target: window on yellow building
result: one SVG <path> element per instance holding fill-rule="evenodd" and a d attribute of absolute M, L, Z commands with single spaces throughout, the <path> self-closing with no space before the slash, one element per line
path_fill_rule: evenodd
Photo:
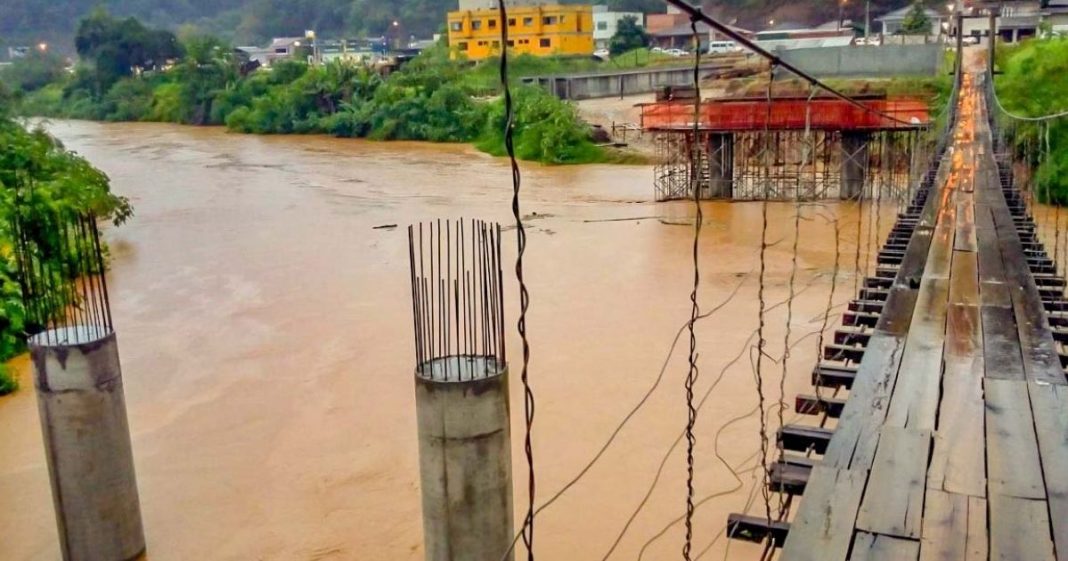
<path fill-rule="evenodd" d="M 488 22 L 488 28 L 491 29 L 496 29 L 497 24 L 497 20 L 493 19 L 489 19 Z"/>
<path fill-rule="evenodd" d="M 492 41 L 492 47 L 495 48 L 499 48 L 500 44 L 500 42 L 496 40 Z"/>
<path fill-rule="evenodd" d="M 453 21 L 455 22 L 450 22 L 450 29 L 453 31 L 462 31 L 462 21 Z"/>
<path fill-rule="evenodd" d="M 508 47 L 514 47 L 515 45 L 515 41 L 513 40 L 508 40 L 507 43 Z"/>
<path fill-rule="evenodd" d="M 472 20 L 471 23 L 471 29 L 474 30 L 480 30 L 481 28 L 481 24 L 482 24 L 481 20 Z"/>
<path fill-rule="evenodd" d="M 468 49 L 468 43 L 466 42 L 461 42 L 457 43 L 457 49 L 463 51 L 469 50 Z"/>
<path fill-rule="evenodd" d="M 551 39 L 547 38 L 541 38 L 539 42 L 540 47 L 544 48 L 548 48 L 551 47 Z"/>
<path fill-rule="evenodd" d="M 544 16 L 543 19 L 543 25 L 554 25 L 557 23 L 557 19 L 559 19 L 555 16 Z"/>
<path fill-rule="evenodd" d="M 516 19 L 514 18 L 508 18 L 508 26 L 511 27 L 515 27 L 516 25 Z"/>
<path fill-rule="evenodd" d="M 523 20 L 523 25 L 527 27 L 533 26 L 534 21 L 534 17 L 524 17 Z"/>

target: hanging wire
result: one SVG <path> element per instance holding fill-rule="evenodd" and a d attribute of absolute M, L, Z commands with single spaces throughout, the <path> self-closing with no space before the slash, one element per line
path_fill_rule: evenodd
<path fill-rule="evenodd" d="M 800 232 L 801 213 L 802 209 L 800 191 L 795 189 L 793 236 L 791 263 L 791 270 L 788 282 L 788 295 L 786 307 L 785 331 L 781 364 L 781 374 L 779 386 L 778 415 L 778 421 L 780 429 L 785 423 L 783 412 L 786 406 L 785 397 L 785 383 L 789 368 L 789 361 L 791 354 L 791 344 L 793 313 L 793 305 L 795 297 L 795 284 L 798 267 L 798 255 Z M 810 93 L 806 102 L 805 111 L 805 137 L 810 140 L 811 102 L 816 92 L 815 87 L 810 87 Z M 776 444 L 780 469 L 784 468 L 785 464 L 784 450 L 780 439 L 776 439 Z M 784 518 L 786 511 L 785 493 L 779 493 L 779 519 Z M 806 150 L 802 158 L 802 164 L 806 166 L 809 155 Z"/>
<path fill-rule="evenodd" d="M 857 293 L 860 287 L 860 280 L 862 276 L 861 271 L 861 252 L 863 228 L 863 218 L 864 214 L 863 199 L 863 189 L 861 189 L 856 200 L 856 204 L 857 224 L 855 242 L 856 243 L 854 265 L 854 288 L 853 292 Z"/>
<path fill-rule="evenodd" d="M 532 435 L 535 410 L 535 397 L 529 381 L 528 373 L 530 356 L 530 348 L 527 336 L 526 320 L 530 299 L 524 276 L 524 262 L 527 240 L 520 207 L 521 175 L 515 153 L 514 137 L 515 117 L 514 102 L 509 82 L 508 63 L 508 39 L 507 10 L 505 0 L 498 0 L 501 35 L 500 80 L 503 88 L 506 117 L 504 141 L 511 167 L 513 191 L 512 204 L 512 213 L 516 226 L 518 250 L 515 267 L 516 278 L 519 285 L 520 311 L 517 327 L 522 346 L 521 382 L 523 386 L 525 422 L 524 450 L 527 462 L 528 474 L 528 504 L 522 531 L 523 540 L 526 548 L 528 561 L 534 561 L 534 509 L 536 489 Z"/>
<path fill-rule="evenodd" d="M 759 255 L 758 316 L 757 352 L 755 360 L 755 383 L 758 396 L 758 404 L 761 415 L 760 428 L 761 460 L 764 484 L 762 490 L 765 506 L 765 514 L 769 528 L 772 523 L 770 486 L 770 478 L 767 461 L 768 445 L 768 431 L 765 416 L 765 398 L 763 387 L 762 367 L 766 341 L 765 337 L 766 315 L 765 291 L 768 218 L 768 177 L 765 178 L 762 206 L 761 242 Z M 766 96 L 765 141 L 770 126 L 772 94 L 776 64 L 770 64 Z M 766 146 L 763 156 L 765 164 L 765 177 L 770 172 L 769 151 Z"/>
<path fill-rule="evenodd" d="M 693 76 L 695 91 L 693 134 L 691 157 L 693 203 L 695 211 L 695 222 L 692 249 L 693 271 L 693 284 L 690 296 L 691 304 L 691 317 L 688 325 L 689 339 L 689 367 L 685 383 L 685 391 L 687 411 L 686 437 L 687 443 L 687 469 L 685 527 L 685 537 L 682 553 L 685 561 L 691 561 L 691 555 L 693 532 L 692 521 L 694 510 L 694 451 L 696 444 L 694 429 L 696 422 L 697 412 L 694 406 L 694 385 L 699 374 L 697 362 L 697 341 L 695 333 L 695 324 L 700 314 L 698 298 L 698 290 L 700 282 L 699 243 L 703 220 L 703 213 L 700 201 L 701 183 L 699 175 L 701 150 L 700 136 L 701 104 L 700 75 L 699 76 L 701 46 L 696 24 L 696 17 L 691 17 L 691 27 L 695 49 Z"/>

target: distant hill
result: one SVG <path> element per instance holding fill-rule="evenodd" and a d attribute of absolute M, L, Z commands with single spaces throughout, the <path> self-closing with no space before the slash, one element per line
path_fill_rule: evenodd
<path fill-rule="evenodd" d="M 394 32 L 425 38 L 443 29 L 445 12 L 457 8 L 455 0 L 0 0 L 0 47 L 48 42 L 60 50 L 69 51 L 76 22 L 100 5 L 115 15 L 136 17 L 151 25 L 213 33 L 240 44 L 263 43 L 272 36 L 302 35 L 305 29 L 316 29 L 321 36 L 356 35 L 378 36 L 389 30 L 395 20 L 398 24 Z M 704 3 L 708 12 L 753 29 L 763 28 L 769 19 L 807 24 L 821 23 L 838 17 L 838 0 L 716 0 Z M 666 11 L 662 0 L 606 0 L 611 8 L 653 13 Z M 873 16 L 905 5 L 908 0 L 871 0 Z M 844 4 L 846 17 L 863 20 L 864 1 L 850 0 Z M 582 3 L 582 0 L 562 0 L 566 3 Z"/>

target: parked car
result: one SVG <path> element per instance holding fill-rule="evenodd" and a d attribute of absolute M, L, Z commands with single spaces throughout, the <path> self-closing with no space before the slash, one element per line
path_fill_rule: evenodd
<path fill-rule="evenodd" d="M 979 44 L 979 38 L 975 36 L 967 36 L 962 38 L 962 43 L 965 45 L 975 45 Z"/>
<path fill-rule="evenodd" d="M 670 49 L 663 51 L 666 54 L 677 57 L 683 57 L 689 55 L 685 50 L 674 48 L 676 49 Z"/>
<path fill-rule="evenodd" d="M 721 54 L 737 52 L 741 50 L 739 46 L 733 41 L 712 41 L 709 45 L 708 50 L 708 54 Z"/>
<path fill-rule="evenodd" d="M 650 50 L 651 53 L 661 53 L 665 51 L 662 48 L 658 47 L 652 47 Z"/>
<path fill-rule="evenodd" d="M 610 50 L 601 48 L 603 49 L 598 49 L 593 52 L 593 56 L 603 59 L 607 59 L 610 55 Z"/>

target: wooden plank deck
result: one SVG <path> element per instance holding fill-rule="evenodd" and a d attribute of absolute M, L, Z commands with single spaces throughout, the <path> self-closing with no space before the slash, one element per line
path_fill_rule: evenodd
<path fill-rule="evenodd" d="M 1040 292 L 1028 264 L 1019 227 L 1002 191 L 977 78 L 969 76 L 960 101 L 960 117 L 952 145 L 910 240 L 824 456 L 810 476 L 781 555 L 783 561 L 910 559 L 924 561 L 1043 560 L 1068 559 L 1068 386 Z"/>

